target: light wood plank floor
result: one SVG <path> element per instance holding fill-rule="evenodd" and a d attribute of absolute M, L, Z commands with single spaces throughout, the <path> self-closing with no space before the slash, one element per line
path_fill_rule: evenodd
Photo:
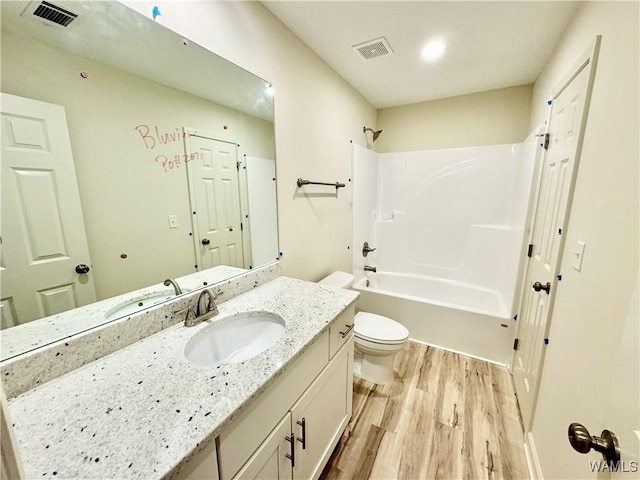
<path fill-rule="evenodd" d="M 383 387 L 354 377 L 353 414 L 350 424 L 321 475 L 321 480 L 346 479 L 399 479 L 412 480 L 435 479 L 528 479 L 523 447 L 523 428 L 510 376 L 505 368 L 431 347 L 411 342 L 397 355 L 394 364 L 394 382 Z"/>

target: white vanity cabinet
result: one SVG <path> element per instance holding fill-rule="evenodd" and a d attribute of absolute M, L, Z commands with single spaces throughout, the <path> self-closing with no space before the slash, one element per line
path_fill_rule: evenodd
<path fill-rule="evenodd" d="M 354 310 L 351 306 L 288 370 L 272 384 L 250 408 L 223 430 L 217 441 L 220 480 L 265 478 L 284 479 L 315 479 L 320 475 L 336 444 L 351 418 L 352 403 L 353 336 L 351 329 L 344 334 L 334 333 L 334 329 L 345 332 L 344 324 L 349 325 L 353 322 Z"/>
<path fill-rule="evenodd" d="M 288 480 L 292 480 L 293 476 L 293 471 L 291 461 L 289 457 L 291 449 L 291 442 L 296 440 L 292 438 L 291 429 L 291 413 L 287 413 L 285 417 L 276 427 L 235 477 L 248 480 L 259 479 Z"/>
<path fill-rule="evenodd" d="M 353 348 L 353 343 L 351 339 L 336 355 L 323 372 L 291 409 L 293 432 L 296 440 L 295 451 L 295 465 L 293 469 L 293 478 L 303 480 L 318 478 L 351 417 Z"/>

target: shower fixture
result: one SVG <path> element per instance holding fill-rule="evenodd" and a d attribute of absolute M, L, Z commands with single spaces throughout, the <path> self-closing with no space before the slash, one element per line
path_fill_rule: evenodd
<path fill-rule="evenodd" d="M 379 136 L 382 132 L 382 130 L 375 131 L 371 128 L 369 128 L 365 126 L 364 128 L 363 126 L 363 134 L 364 132 L 366 137 L 366 132 L 369 131 L 373 133 L 372 143 L 376 141 Z"/>

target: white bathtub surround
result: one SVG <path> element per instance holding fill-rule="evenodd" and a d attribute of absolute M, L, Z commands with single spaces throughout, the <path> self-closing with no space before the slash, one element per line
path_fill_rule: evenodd
<path fill-rule="evenodd" d="M 176 325 L 19 396 L 10 402 L 10 410 L 28 479 L 55 476 L 61 478 L 153 478 L 170 477 L 198 451 L 208 444 L 236 417 L 328 328 L 333 320 L 355 302 L 358 293 L 344 290 L 328 290 L 315 284 L 284 277 L 280 277 L 220 306 L 220 315 L 193 328 Z M 272 347 L 255 357 L 238 364 L 215 367 L 204 367 L 191 363 L 184 357 L 183 350 L 191 335 L 217 321 L 240 312 L 259 311 L 271 312 L 283 318 L 286 324 L 286 334 Z"/>
<path fill-rule="evenodd" d="M 400 153 L 376 154 L 354 145 L 353 242 L 353 264 L 357 288 L 365 293 L 358 308 L 393 318 L 407 327 L 413 340 L 499 363 L 508 363 L 514 333 L 515 295 L 518 275 L 523 253 L 523 242 L 535 161 L 534 137 L 530 136 L 526 143 Z M 364 258 L 360 250 L 365 240 L 376 250 Z M 377 267 L 377 273 L 364 272 L 364 264 Z M 385 295 L 375 300 L 373 294 Z"/>
<path fill-rule="evenodd" d="M 34 344 L 38 347 L 0 363 L 1 380 L 6 396 L 10 399 L 38 385 L 45 383 L 92 361 L 100 358 L 182 321 L 184 315 L 174 313 L 190 306 L 195 307 L 195 302 L 204 283 L 224 293 L 215 301 L 219 304 L 278 277 L 281 272 L 281 265 L 277 262 L 220 282 L 220 269 L 216 267 L 176 279 L 180 286 L 192 291 L 168 303 L 161 304 L 144 311 L 108 323 L 104 323 L 104 313 L 129 296 L 125 295 L 103 301 L 84 308 L 68 311 L 52 317 L 25 324 L 24 332 L 44 335 L 34 338 Z M 25 346 L 23 339 L 25 335 L 13 335 L 20 326 L 2 332 L 2 349 L 8 348 L 18 351 Z M 82 332 L 69 335 L 62 333 L 66 321 L 75 325 L 69 332 Z M 52 338 L 51 328 L 61 339 L 49 344 L 46 340 Z M 223 273 L 229 273 L 229 267 L 222 267 Z M 156 287 L 149 287 L 143 291 L 151 290 Z"/>

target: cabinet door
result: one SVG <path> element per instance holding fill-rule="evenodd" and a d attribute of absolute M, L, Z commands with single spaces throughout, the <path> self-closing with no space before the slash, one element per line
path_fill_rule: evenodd
<path fill-rule="evenodd" d="M 295 441 L 291 438 L 291 414 L 289 412 L 275 428 L 254 454 L 240 470 L 234 479 L 238 479 L 249 480 L 258 479 L 281 480 L 285 479 L 292 480 L 292 464 L 291 459 L 286 456 L 291 456 L 291 441 Z"/>
<path fill-rule="evenodd" d="M 205 446 L 200 452 L 196 453 L 182 469 L 176 474 L 175 479 L 178 480 L 218 480 L 218 470 L 217 457 L 215 443 L 212 441 L 209 445 Z"/>
<path fill-rule="evenodd" d="M 296 438 L 295 445 L 295 465 L 293 469 L 293 478 L 298 479 L 317 479 L 345 428 L 351 415 L 352 375 L 353 353 L 353 341 L 351 338 L 337 354 L 327 367 L 292 408 L 292 430 Z"/>

